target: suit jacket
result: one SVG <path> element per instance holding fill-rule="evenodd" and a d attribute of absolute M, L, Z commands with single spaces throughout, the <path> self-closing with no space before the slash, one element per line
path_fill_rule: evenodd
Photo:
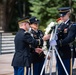
<path fill-rule="evenodd" d="M 34 46 L 36 46 L 40 44 L 43 44 L 43 40 L 42 39 L 38 40 L 36 40 L 32 37 L 30 33 L 27 32 L 23 29 L 19 29 L 19 30 L 16 35 L 14 40 L 15 46 L 15 52 L 12 62 L 12 66 L 28 66 L 29 67 L 31 63 L 31 51 L 33 50 L 34 52 L 35 48 Z"/>

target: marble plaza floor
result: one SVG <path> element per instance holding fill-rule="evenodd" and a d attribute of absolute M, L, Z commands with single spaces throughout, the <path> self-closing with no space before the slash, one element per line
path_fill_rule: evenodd
<path fill-rule="evenodd" d="M 13 57 L 13 53 L 11 54 L 4 54 L 0 55 L 0 75 L 13 75 L 13 69 L 11 65 L 11 62 Z M 74 64 L 73 71 L 73 75 L 76 75 L 76 59 Z M 55 73 L 55 63 L 57 62 L 53 62 L 53 75 L 57 75 Z M 54 59 L 53 61 L 55 61 Z"/>

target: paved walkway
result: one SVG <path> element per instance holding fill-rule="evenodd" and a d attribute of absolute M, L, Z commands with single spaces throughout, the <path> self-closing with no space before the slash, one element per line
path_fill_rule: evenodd
<path fill-rule="evenodd" d="M 3 54 L 1 55 L 0 56 L 0 75 L 13 75 L 13 69 L 11 65 L 11 61 L 12 61 L 13 54 Z M 72 75 L 76 75 L 76 61 L 75 61 L 73 73 L 75 73 Z M 55 63 L 56 63 L 54 59 L 53 62 L 54 60 L 53 65 L 53 72 L 55 72 Z M 55 74 L 56 73 L 52 74 L 55 75 Z"/>
<path fill-rule="evenodd" d="M 11 61 L 12 61 L 13 54 L 3 54 L 1 55 L 0 56 L 0 75 L 13 75 L 13 69 L 11 65 Z"/>

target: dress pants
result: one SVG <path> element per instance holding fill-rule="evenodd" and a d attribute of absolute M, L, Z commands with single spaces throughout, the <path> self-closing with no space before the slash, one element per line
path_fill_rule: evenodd
<path fill-rule="evenodd" d="M 15 66 L 13 67 L 14 69 L 14 75 L 24 75 L 24 67 L 19 67 Z"/>
<path fill-rule="evenodd" d="M 40 75 L 44 62 L 43 60 L 42 62 L 38 62 L 33 64 L 33 75 Z M 45 75 L 45 71 L 44 70 L 42 75 Z"/>
<path fill-rule="evenodd" d="M 40 75 L 44 62 L 44 61 L 40 62 L 33 63 L 33 75 Z M 26 71 L 26 75 L 28 75 L 28 72 L 30 75 L 31 75 L 31 71 L 30 69 L 30 74 L 29 72 L 29 68 L 27 67 Z M 42 75 L 45 75 L 45 71 L 44 70 Z"/>

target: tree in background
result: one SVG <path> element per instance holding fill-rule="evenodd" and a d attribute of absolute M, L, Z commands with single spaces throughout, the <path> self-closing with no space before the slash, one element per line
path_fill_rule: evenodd
<path fill-rule="evenodd" d="M 29 12 L 30 12 L 29 8 L 30 2 L 29 4 L 28 0 L 15 0 L 15 1 L 12 11 L 13 9 L 13 11 L 9 24 L 9 31 L 13 31 L 13 32 L 18 30 L 18 26 L 17 21 L 21 18 L 27 16 L 29 16 Z"/>
<path fill-rule="evenodd" d="M 31 16 L 35 16 L 39 19 L 41 20 L 40 28 L 43 29 L 52 21 L 55 21 L 59 16 L 58 17 L 58 12 L 57 8 L 61 7 L 65 7 L 70 6 L 69 1 L 70 0 L 29 0 L 29 2 L 33 5 L 30 7 L 31 13 L 30 11 Z M 73 0 L 71 6 L 73 6 L 73 4 L 75 8 L 76 7 L 74 3 Z M 76 12 L 76 11 L 75 10 L 75 12 Z"/>
<path fill-rule="evenodd" d="M 58 14 L 57 8 L 65 6 L 63 7 L 68 6 L 70 6 L 74 8 L 73 17 L 74 15 L 73 19 L 75 17 L 74 21 L 76 18 L 76 0 L 0 0 L 0 4 L 5 3 L 4 8 L 5 6 L 4 10 L 5 8 L 4 14 L 5 12 L 5 17 L 3 18 L 6 18 L 6 24 L 5 28 L 9 31 L 17 31 L 18 29 L 17 20 L 22 17 L 29 16 L 36 16 L 39 20 L 40 18 L 41 23 L 40 24 L 40 29 L 44 30 L 47 25 L 52 21 L 54 21 L 59 17 Z"/>
<path fill-rule="evenodd" d="M 30 8 L 31 12 L 29 13 L 33 16 L 35 16 L 39 19 L 40 19 L 41 22 L 40 27 L 42 29 L 43 29 L 47 26 L 46 25 L 50 23 L 50 21 L 56 19 L 57 14 L 56 16 L 57 12 L 57 4 L 55 4 L 54 0 L 49 1 L 51 0 L 29 0 L 29 1 L 32 5 Z M 52 5 L 52 3 L 53 3 L 53 4 Z"/>

